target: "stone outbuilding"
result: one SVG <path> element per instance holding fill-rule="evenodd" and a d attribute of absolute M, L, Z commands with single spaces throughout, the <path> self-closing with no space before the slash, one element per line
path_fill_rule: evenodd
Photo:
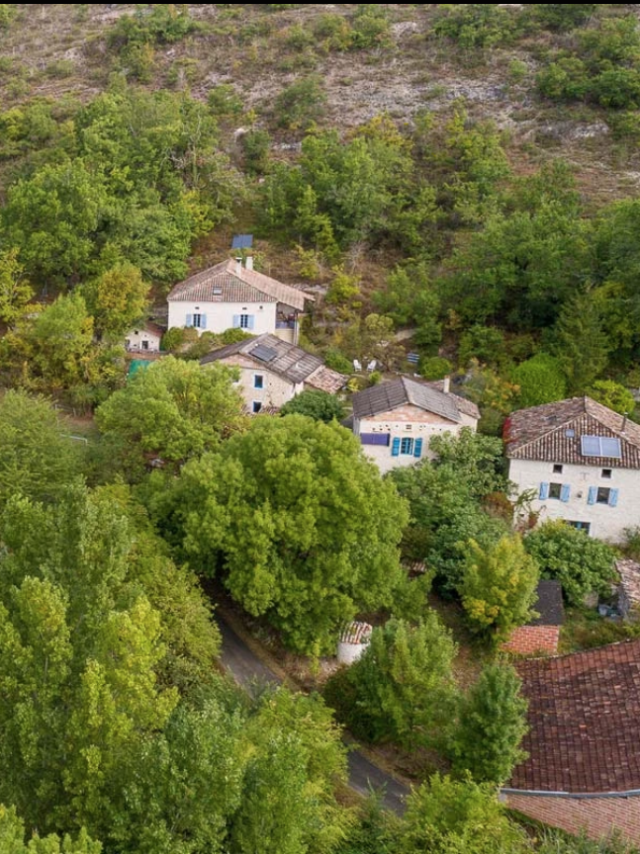
<path fill-rule="evenodd" d="M 556 655 L 558 651 L 560 632 L 564 619 L 564 611 L 561 586 L 558 581 L 550 580 L 541 580 L 538 585 L 537 592 L 537 600 L 533 608 L 539 615 L 529 623 L 514 630 L 510 638 L 503 646 L 503 651 L 519 655 L 534 655 L 539 654 Z"/>
<path fill-rule="evenodd" d="M 360 659 L 370 644 L 371 636 L 373 629 L 371 625 L 367 623 L 354 621 L 345 626 L 339 640 L 337 657 L 340 664 L 350 666 Z"/>
<path fill-rule="evenodd" d="M 618 609 L 622 617 L 626 619 L 636 619 L 640 613 L 640 564 L 632 560 L 620 560 L 616 562 L 616 568 L 620 577 L 620 583 L 618 595 Z"/>

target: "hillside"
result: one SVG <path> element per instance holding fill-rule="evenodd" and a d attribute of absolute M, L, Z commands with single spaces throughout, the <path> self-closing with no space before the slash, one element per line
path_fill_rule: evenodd
<path fill-rule="evenodd" d="M 433 37 L 433 21 L 439 10 L 438 4 L 394 4 L 384 7 L 389 17 L 389 44 L 364 50 L 328 50 L 322 40 L 309 36 L 319 18 L 328 14 L 352 18 L 357 5 L 311 5 L 271 12 L 266 5 L 202 4 L 187 6 L 191 17 L 205 27 L 176 44 L 156 45 L 145 85 L 155 88 L 189 89 L 195 97 L 204 100 L 213 86 L 231 84 L 247 108 L 256 111 L 258 125 L 270 124 L 275 97 L 301 74 L 318 73 L 326 88 L 329 108 L 322 124 L 346 130 L 384 111 L 400 122 L 410 122 L 422 109 L 439 113 L 457 99 L 464 99 L 471 118 L 492 118 L 507 137 L 513 163 L 524 173 L 544 158 L 561 156 L 576 167 L 579 184 L 598 201 L 635 191 L 640 181 L 640 163 L 636 146 L 612 142 L 606 112 L 598 107 L 549 104 L 536 94 L 534 80 L 542 59 L 550 50 L 568 45 L 567 33 L 538 32 L 506 45 L 492 45 L 490 50 L 467 50 Z M 108 45 L 108 36 L 121 17 L 136 12 L 134 4 L 17 4 L 18 16 L 2 39 L 2 62 L 0 66 L 0 95 L 5 106 L 20 105 L 35 97 L 58 98 L 71 95 L 85 102 L 107 88 L 111 71 L 128 67 Z M 299 141 L 299 134 L 286 131 L 278 141 L 282 147 Z M 622 14 L 633 7 L 607 6 L 607 14 Z"/>

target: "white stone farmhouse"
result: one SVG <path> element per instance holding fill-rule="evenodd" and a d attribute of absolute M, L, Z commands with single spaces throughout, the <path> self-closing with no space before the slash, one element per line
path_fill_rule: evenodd
<path fill-rule="evenodd" d="M 424 383 L 403 376 L 395 380 L 372 387 L 353 396 L 353 431 L 360 439 L 364 451 L 378 466 L 382 474 L 400 466 L 406 466 L 434 456 L 429 449 L 430 440 L 435 436 L 445 433 L 457 434 L 464 426 L 476 432 L 480 414 L 475 404 L 451 392 L 448 379 L 440 383 Z"/>
<path fill-rule="evenodd" d="M 509 477 L 520 494 L 530 490 L 535 496 L 531 509 L 540 514 L 540 520 L 560 519 L 596 538 L 617 542 L 623 541 L 625 528 L 640 526 L 640 426 L 587 397 L 580 397 L 514 412 L 505 425 L 506 454 L 509 459 Z"/>
<path fill-rule="evenodd" d="M 334 395 L 346 385 L 347 377 L 327 367 L 320 358 L 295 345 L 288 343 L 273 335 L 266 334 L 215 350 L 201 360 L 201 366 L 219 362 L 240 370 L 240 389 L 248 412 L 252 414 L 276 412 L 290 400 L 305 390 L 318 390 Z"/>
<path fill-rule="evenodd" d="M 230 259 L 195 275 L 174 287 L 168 297 L 169 315 L 168 322 L 169 328 L 193 327 L 200 333 L 206 331 L 221 333 L 232 328 L 240 328 L 256 335 L 270 333 L 290 343 L 297 343 L 300 317 L 304 311 L 305 302 L 314 300 L 300 291 L 254 270 L 251 257 L 244 266 L 241 259 Z"/>

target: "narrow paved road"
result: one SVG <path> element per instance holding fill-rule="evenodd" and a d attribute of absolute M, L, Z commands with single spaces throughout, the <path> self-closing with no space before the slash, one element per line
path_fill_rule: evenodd
<path fill-rule="evenodd" d="M 251 691 L 253 687 L 268 684 L 280 684 L 281 679 L 266 666 L 224 620 L 218 615 L 218 621 L 222 637 L 222 645 L 221 662 L 223 666 L 243 688 Z M 351 749 L 348 756 L 349 780 L 350 787 L 360 794 L 367 796 L 371 791 L 383 791 L 382 802 L 386 808 L 398 814 L 404 813 L 404 800 L 409 791 L 407 787 L 397 781 L 390 775 L 373 764 L 358 750 Z"/>

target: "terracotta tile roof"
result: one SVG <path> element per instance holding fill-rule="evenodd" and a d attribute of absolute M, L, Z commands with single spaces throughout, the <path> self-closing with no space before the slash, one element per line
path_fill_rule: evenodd
<path fill-rule="evenodd" d="M 306 378 L 305 383 L 315 389 L 331 394 L 335 394 L 343 388 L 347 381 L 347 377 L 323 365 Z"/>
<path fill-rule="evenodd" d="M 640 426 L 587 397 L 580 397 L 522 410 L 512 414 L 505 424 L 504 434 L 507 456 L 512 459 L 585 465 L 603 468 L 619 468 L 640 469 Z M 621 458 L 583 456 L 581 446 L 581 436 L 595 436 L 621 439 Z"/>
<path fill-rule="evenodd" d="M 313 298 L 292 287 L 280 282 L 254 270 L 249 270 L 238 264 L 233 258 L 192 276 L 174 287 L 168 296 L 168 301 L 179 301 L 221 303 L 281 303 L 303 312 L 306 300 L 313 300 Z"/>
<path fill-rule="evenodd" d="M 250 358 L 259 369 L 272 372 L 295 384 L 305 383 L 333 394 L 347 383 L 347 377 L 326 367 L 320 358 L 295 345 L 284 341 L 271 334 L 264 334 L 213 351 L 201 360 L 200 364 L 205 365 L 238 355 Z M 267 362 L 262 356 L 269 357 Z M 322 389 L 321 382 L 327 387 Z"/>
<path fill-rule="evenodd" d="M 531 728 L 523 743 L 523 748 L 530 754 L 528 759 L 515 769 L 509 787 L 517 790 L 582 794 L 621 793 L 640 789 L 640 740 L 638 729 L 640 718 L 640 640 L 633 640 L 593 650 L 559 657 L 521 661 L 516 666 L 523 680 L 523 693 L 529 700 L 528 720 Z"/>
<path fill-rule="evenodd" d="M 450 393 L 445 393 L 431 383 L 422 383 L 406 377 L 401 377 L 365 390 L 353 395 L 353 408 L 355 419 L 361 419 L 389 412 L 404 405 L 411 404 L 423 410 L 437 414 L 455 423 L 460 423 L 463 411 L 479 419 L 479 413 L 474 404 Z"/>

